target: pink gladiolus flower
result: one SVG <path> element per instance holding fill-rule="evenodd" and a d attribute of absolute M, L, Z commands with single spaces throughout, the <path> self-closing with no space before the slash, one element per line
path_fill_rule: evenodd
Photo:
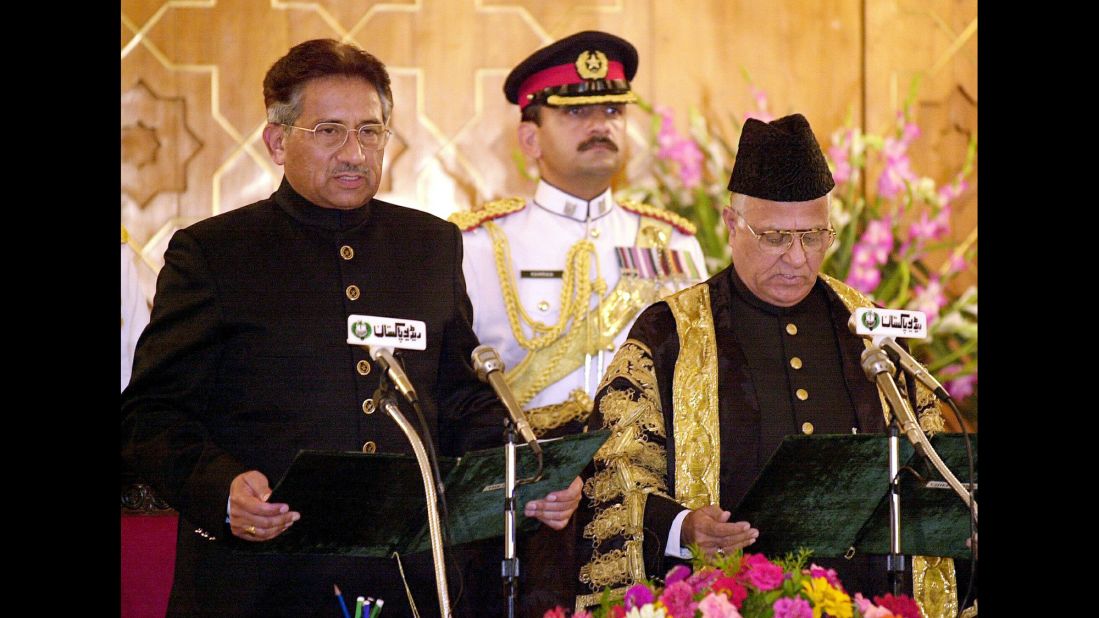
<path fill-rule="evenodd" d="M 880 265 L 886 263 L 895 240 L 893 236 L 891 216 L 886 218 L 869 222 L 861 238 L 861 242 L 871 251 L 876 264 Z"/>
<path fill-rule="evenodd" d="M 910 163 L 907 153 L 907 141 L 892 138 L 885 138 L 881 152 L 885 162 L 885 168 L 878 180 L 878 191 L 880 196 L 887 199 L 891 199 L 900 193 L 905 187 L 905 181 L 911 182 L 916 179 L 915 173 L 911 170 Z"/>
<path fill-rule="evenodd" d="M 763 122 L 771 122 L 774 118 L 767 109 L 768 105 L 767 96 L 763 90 L 753 86 L 751 90 L 757 109 L 754 111 L 750 111 L 745 114 L 745 119 L 754 118 Z"/>
<path fill-rule="evenodd" d="M 660 599 L 667 609 L 668 613 L 671 618 L 694 618 L 694 613 L 698 605 L 693 599 L 694 592 L 686 581 L 680 581 L 666 587 Z"/>
<path fill-rule="evenodd" d="M 552 609 L 548 610 L 544 613 L 543 618 L 566 618 L 566 614 L 564 608 L 558 605 Z"/>
<path fill-rule="evenodd" d="M 586 610 L 579 610 L 573 614 L 572 618 L 593 618 L 592 614 Z"/>
<path fill-rule="evenodd" d="M 800 597 L 794 598 L 787 598 L 783 597 L 776 600 L 773 606 L 774 614 L 774 618 L 813 618 L 813 611 L 810 603 Z"/>
<path fill-rule="evenodd" d="M 611 606 L 610 612 L 611 618 L 625 618 L 626 614 L 626 611 L 624 607 L 619 605 Z"/>
<path fill-rule="evenodd" d="M 915 297 L 911 304 L 913 309 L 926 313 L 928 323 L 935 321 L 939 316 L 941 309 L 946 303 L 947 299 L 942 285 L 938 276 L 933 276 L 928 282 L 927 286 L 917 285 L 914 287 Z"/>
<path fill-rule="evenodd" d="M 680 136 L 676 130 L 673 112 L 670 107 L 662 106 L 656 109 L 661 117 L 661 123 L 657 138 L 658 146 L 657 157 L 676 164 L 680 179 L 686 189 L 697 187 L 701 182 L 704 157 L 699 147 L 693 140 Z"/>
<path fill-rule="evenodd" d="M 843 144 L 835 146 L 828 147 L 828 154 L 834 164 L 833 179 L 837 185 L 846 183 L 850 178 L 852 172 L 847 145 Z"/>
<path fill-rule="evenodd" d="M 863 243 L 857 243 L 853 248 L 852 262 L 845 282 L 852 287 L 864 293 L 869 294 L 873 292 L 879 284 L 881 279 L 881 274 L 870 250 Z"/>
<path fill-rule="evenodd" d="M 976 385 L 978 381 L 978 375 L 974 373 L 945 382 L 944 387 L 954 400 L 960 401 L 973 394 Z"/>
<path fill-rule="evenodd" d="M 950 183 L 940 188 L 938 192 L 940 203 L 943 207 L 947 205 L 959 196 L 968 188 L 968 183 L 963 179 L 959 178 L 954 182 Z"/>
<path fill-rule="evenodd" d="M 763 592 L 769 591 L 781 586 L 784 578 L 784 572 L 782 568 L 770 562 L 761 554 L 744 554 L 741 564 L 741 569 L 738 578 L 741 582 L 749 584 Z"/>
<path fill-rule="evenodd" d="M 743 618 L 736 607 L 730 603 L 727 597 L 723 594 L 710 593 L 698 605 L 698 609 L 701 610 L 703 618 Z"/>

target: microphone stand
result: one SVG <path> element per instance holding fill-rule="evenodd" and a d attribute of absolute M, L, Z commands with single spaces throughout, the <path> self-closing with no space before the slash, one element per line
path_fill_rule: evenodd
<path fill-rule="evenodd" d="M 505 441 L 504 526 L 504 555 L 501 565 L 501 570 L 507 606 L 507 618 L 514 618 L 518 599 L 518 580 L 520 569 L 520 561 L 516 553 L 516 503 L 515 490 L 518 485 L 531 483 L 541 479 L 543 472 L 543 460 L 541 452 L 536 453 L 538 467 L 535 476 L 517 481 L 517 429 L 510 416 L 505 421 Z"/>
<path fill-rule="evenodd" d="M 375 398 L 383 410 L 395 421 L 411 444 L 421 473 L 425 493 L 430 537 L 440 615 L 444 618 L 450 618 L 452 614 L 448 590 L 442 533 L 437 501 L 436 480 L 423 443 L 421 438 L 399 409 L 391 389 L 387 388 L 388 379 L 383 373 Z"/>
<path fill-rule="evenodd" d="M 905 559 L 901 546 L 900 459 L 899 435 L 900 431 L 900 417 L 904 415 L 905 410 L 911 413 L 900 394 L 893 377 L 895 366 L 883 350 L 875 345 L 868 348 L 862 353 L 862 364 L 865 374 L 870 381 L 875 382 L 879 390 L 886 398 L 890 406 L 891 412 L 889 431 L 889 473 L 890 551 L 887 557 L 887 568 L 889 585 L 895 596 L 903 593 L 904 574 L 906 570 Z M 906 422 L 904 428 L 911 439 L 911 426 Z M 920 445 L 916 443 L 916 449 L 920 450 Z"/>
<path fill-rule="evenodd" d="M 899 432 L 902 428 L 917 452 L 928 459 L 960 497 L 972 513 L 973 521 L 977 521 L 977 505 L 935 451 L 907 402 L 901 395 L 893 377 L 896 368 L 886 353 L 875 342 L 862 353 L 862 366 L 868 379 L 876 384 L 889 403 L 892 412 L 889 433 L 890 452 L 889 457 L 890 492 L 890 553 L 887 559 L 890 583 L 895 595 L 899 594 L 905 568 L 903 554 L 901 550 L 899 475 Z"/>

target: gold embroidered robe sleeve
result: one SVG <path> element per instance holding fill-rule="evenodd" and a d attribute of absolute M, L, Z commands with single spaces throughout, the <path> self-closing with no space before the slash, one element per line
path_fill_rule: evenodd
<path fill-rule="evenodd" d="M 654 492 L 668 498 L 666 482 L 665 430 L 651 352 L 645 343 L 629 338 L 609 366 L 600 388 L 596 418 L 601 418 L 601 426 L 612 430 L 611 436 L 594 457 L 595 474 L 585 482 L 584 492 L 593 505 L 594 517 L 584 530 L 585 538 L 590 539 L 594 549 L 590 561 L 581 568 L 580 579 L 593 590 L 592 600 L 597 600 L 599 591 L 608 586 L 621 586 L 646 576 L 642 553 L 644 510 L 647 497 Z"/>

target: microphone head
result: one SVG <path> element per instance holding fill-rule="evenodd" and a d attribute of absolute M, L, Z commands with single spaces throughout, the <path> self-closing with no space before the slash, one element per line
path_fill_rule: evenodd
<path fill-rule="evenodd" d="M 393 349 L 388 347 L 372 345 L 373 346 L 368 346 L 368 353 L 371 359 L 381 364 L 385 367 L 388 367 L 390 358 L 392 358 Z"/>
<path fill-rule="evenodd" d="M 478 346 L 472 351 L 471 358 L 473 366 L 479 380 L 483 382 L 488 382 L 488 374 L 494 371 L 504 371 L 504 364 L 495 349 L 490 346 L 482 344 Z"/>
<path fill-rule="evenodd" d="M 862 352 L 861 357 L 861 365 L 865 374 L 869 380 L 874 381 L 874 376 L 883 373 L 893 374 L 895 370 L 895 366 L 884 351 L 877 347 L 869 347 Z"/>

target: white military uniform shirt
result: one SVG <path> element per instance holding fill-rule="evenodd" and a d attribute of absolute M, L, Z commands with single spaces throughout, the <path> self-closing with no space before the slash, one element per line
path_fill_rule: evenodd
<path fill-rule="evenodd" d="M 609 189 L 588 202 L 540 181 L 533 199 L 527 199 L 525 208 L 492 220 L 507 235 L 512 261 L 512 272 L 520 302 L 532 319 L 548 325 L 556 324 L 560 320 L 562 277 L 568 251 L 578 241 L 587 238 L 596 246 L 599 272 L 609 293 L 619 281 L 619 269 L 615 247 L 635 245 L 642 216 L 617 205 Z M 506 311 L 496 265 L 492 238 L 483 224 L 463 233 L 464 247 L 463 271 L 474 310 L 473 328 L 481 342 L 496 349 L 510 371 L 529 353 L 515 339 Z M 586 372 L 584 365 L 541 391 L 524 407 L 528 409 L 559 403 L 567 399 L 572 390 L 579 388 L 594 396 L 602 372 L 627 336 L 636 316 L 614 337 L 614 350 L 601 350 Z M 697 239 L 674 228 L 667 248 L 688 253 L 701 279 L 684 281 L 676 290 L 706 278 L 704 257 Z M 599 304 L 593 294 L 588 307 Z M 531 330 L 524 324 L 525 336 L 532 337 Z M 595 278 L 596 268 L 593 263 L 590 278 Z"/>

